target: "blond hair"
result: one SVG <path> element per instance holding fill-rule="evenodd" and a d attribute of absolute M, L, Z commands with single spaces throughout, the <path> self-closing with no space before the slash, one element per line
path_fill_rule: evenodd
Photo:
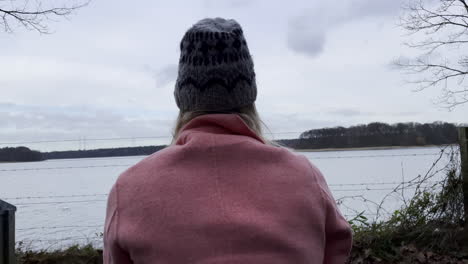
<path fill-rule="evenodd" d="M 263 132 L 262 125 L 268 129 L 266 125 L 261 119 L 257 111 L 255 104 L 254 103 L 247 106 L 242 107 L 228 110 L 216 111 L 185 111 L 187 112 L 180 111 L 176 120 L 175 126 L 173 132 L 173 137 L 171 145 L 175 144 L 176 139 L 177 139 L 182 128 L 186 124 L 196 117 L 207 114 L 222 113 L 237 114 L 259 138 L 263 140 L 266 144 L 279 147 L 280 145 L 277 143 L 269 140 L 264 137 Z"/>

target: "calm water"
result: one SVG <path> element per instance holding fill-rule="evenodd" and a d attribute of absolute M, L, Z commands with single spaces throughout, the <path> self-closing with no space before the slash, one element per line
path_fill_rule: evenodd
<path fill-rule="evenodd" d="M 99 234 L 103 229 L 107 194 L 118 175 L 130 166 L 141 160 L 144 156 L 55 160 L 27 163 L 0 163 L 0 198 L 17 206 L 16 221 L 17 241 L 23 241 L 23 247 L 40 248 L 53 248 L 68 245 L 72 243 L 93 243 L 98 246 L 102 244 Z M 375 202 L 379 202 L 401 182 L 405 182 L 420 175 L 424 175 L 440 154 L 441 148 L 432 147 L 430 148 L 412 148 L 385 150 L 351 151 L 301 152 L 306 156 L 320 169 L 325 176 L 334 196 L 339 202 L 343 214 L 350 220 L 358 212 L 364 211 L 369 218 L 375 218 L 376 210 Z M 390 196 L 383 204 L 384 210 L 391 211 L 399 207 L 402 203 L 401 197 L 410 197 L 414 191 L 414 187 L 409 187 Z M 440 168 L 447 162 L 442 162 L 435 167 Z M 381 211 L 385 217 L 385 212 Z"/>

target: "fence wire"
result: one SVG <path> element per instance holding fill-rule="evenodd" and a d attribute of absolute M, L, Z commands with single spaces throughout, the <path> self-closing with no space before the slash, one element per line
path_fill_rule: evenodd
<path fill-rule="evenodd" d="M 348 212 L 342 215 L 348 219 L 354 217 L 359 214 L 363 216 L 376 218 L 381 216 L 390 214 L 385 208 L 381 209 L 382 205 L 371 200 L 364 194 L 371 192 L 387 191 L 392 194 L 398 193 L 402 190 L 415 190 L 423 186 L 432 187 L 437 185 L 438 181 L 430 181 L 426 174 L 424 177 L 419 176 L 406 181 L 370 182 L 336 183 L 327 184 L 332 192 L 336 194 L 354 192 L 354 194 L 339 196 L 336 200 L 339 205 Z M 82 225 L 55 225 L 31 226 L 21 227 L 15 230 L 20 234 L 31 232 L 40 232 L 45 235 L 49 234 L 57 236 L 61 234 L 68 234 L 82 230 L 86 230 L 94 235 L 83 235 L 64 236 L 57 238 L 23 239 L 16 243 L 22 246 L 26 244 L 41 243 L 59 243 L 64 242 L 77 243 L 80 241 L 84 241 L 88 243 L 95 242 L 102 242 L 102 232 L 104 228 L 104 224 L 84 224 Z M 9 197 L 0 197 L 3 200 L 18 201 L 13 204 L 23 208 L 31 208 L 44 205 L 49 206 L 71 204 L 106 204 L 108 193 L 83 193 L 81 194 L 53 195 L 19 196 Z M 309 157 L 312 161 L 320 159 L 346 159 L 404 157 L 429 156 L 442 156 L 443 151 L 436 153 L 381 154 L 383 155 L 354 155 L 332 156 L 323 156 Z M 135 164 L 109 164 L 105 165 L 69 166 L 56 166 L 44 167 L 22 168 L 15 169 L 11 168 L 0 169 L 0 172 L 31 171 L 48 170 L 60 170 L 83 169 L 100 168 L 129 167 Z M 354 210 L 345 203 L 350 200 L 359 201 L 364 202 L 367 210 L 363 212 Z M 97 158 L 94 160 L 112 160 L 124 157 L 113 157 L 111 158 Z M 372 206 L 378 208 L 380 210 L 373 210 Z M 58 162 L 62 160 L 52 160 Z"/>

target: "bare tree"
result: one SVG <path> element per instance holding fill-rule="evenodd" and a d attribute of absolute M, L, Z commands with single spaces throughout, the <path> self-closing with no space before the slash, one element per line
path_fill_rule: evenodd
<path fill-rule="evenodd" d="M 78 9 L 87 5 L 90 0 L 86 0 L 81 2 L 75 2 L 72 4 L 64 4 L 56 6 L 57 1 L 52 1 L 48 0 L 44 1 L 36 0 L 0 0 L 0 30 L 9 33 L 13 32 L 15 27 L 22 27 L 30 30 L 34 30 L 42 34 L 50 33 L 50 29 L 47 24 L 48 21 L 53 21 L 57 18 L 62 17 L 66 18 Z"/>
<path fill-rule="evenodd" d="M 395 63 L 413 77 L 410 81 L 418 85 L 417 91 L 432 87 L 438 87 L 442 90 L 437 102 L 451 110 L 459 105 L 468 103 L 468 86 L 465 78 L 468 73 L 468 0 L 435 0 L 431 1 L 421 0 L 409 0 L 408 5 L 404 7 L 405 11 L 401 19 L 401 26 L 417 40 L 405 44 L 409 47 L 420 51 L 419 57 L 400 59 Z"/>

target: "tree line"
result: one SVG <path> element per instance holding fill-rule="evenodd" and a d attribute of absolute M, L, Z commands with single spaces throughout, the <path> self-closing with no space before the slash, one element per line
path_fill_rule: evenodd
<path fill-rule="evenodd" d="M 5 148 L 0 148 L 0 162 L 15 162 L 20 161 L 24 162 L 33 161 L 40 161 L 44 159 L 44 158 L 41 152 L 32 150 L 26 147 L 7 147 Z"/>
<path fill-rule="evenodd" d="M 112 148 L 101 149 L 85 150 L 63 151 L 43 152 L 35 151 L 23 146 L 21 147 L 9 147 L 0 149 L 0 162 L 19 162 L 38 161 L 50 159 L 63 159 L 84 158 L 107 157 L 128 156 L 149 155 L 164 148 L 166 146 L 148 146 L 134 147 Z"/>
<path fill-rule="evenodd" d="M 164 148 L 166 146 L 140 146 L 138 147 L 132 147 L 112 148 L 98 149 L 88 150 L 66 151 L 61 151 L 47 152 L 43 153 L 44 159 L 61 159 L 84 158 L 107 157 L 128 156 L 149 155 Z"/>
<path fill-rule="evenodd" d="M 390 124 L 378 122 L 372 122 L 372 123 L 353 126 L 345 128 L 340 126 L 331 128 L 325 128 L 309 130 L 302 133 L 298 139 L 284 140 L 278 140 L 279 143 L 288 147 L 298 149 L 344 148 L 367 147 L 392 146 L 414 146 L 455 144 L 458 139 L 458 134 L 456 125 L 450 123 L 442 122 L 425 123 L 423 124 L 414 122 Z"/>
<path fill-rule="evenodd" d="M 282 140 L 277 140 L 277 142 L 284 146 L 295 149 L 349 148 L 368 147 L 397 146 L 414 146 L 456 144 L 458 139 L 458 134 L 456 125 L 450 123 L 442 122 L 424 123 L 424 124 L 412 122 L 404 123 L 389 124 L 378 122 L 347 127 L 340 126 L 329 128 L 314 129 L 303 132 L 298 139 Z M 19 161 L 38 161 L 48 159 L 62 159 L 83 158 L 106 157 L 149 155 L 166 147 L 167 146 L 141 146 L 139 147 L 107 148 L 103 149 L 46 152 L 33 151 L 26 147 L 18 147 L 14 148 L 10 147 L 0 149 L 0 161 L 6 162 Z"/>

